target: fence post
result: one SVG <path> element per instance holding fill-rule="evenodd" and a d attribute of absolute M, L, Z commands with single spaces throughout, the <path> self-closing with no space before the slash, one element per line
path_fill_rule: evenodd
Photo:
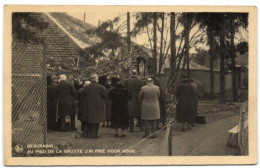
<path fill-rule="evenodd" d="M 168 141 L 168 155 L 171 156 L 172 156 L 172 127 L 170 124 L 170 129 Z"/>

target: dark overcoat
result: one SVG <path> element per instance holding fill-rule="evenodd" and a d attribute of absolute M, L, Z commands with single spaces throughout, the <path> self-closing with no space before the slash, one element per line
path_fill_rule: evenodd
<path fill-rule="evenodd" d="M 111 99 L 108 98 L 105 100 L 106 104 L 106 121 L 110 121 L 111 119 L 111 108 L 112 104 Z M 109 94 L 112 89 L 112 86 L 106 86 L 106 90 L 107 96 Z"/>
<path fill-rule="evenodd" d="M 56 84 L 52 84 L 47 86 L 47 119 L 48 123 L 52 122 L 56 122 L 57 120 L 57 86 Z"/>
<path fill-rule="evenodd" d="M 199 98 L 198 93 L 197 85 L 196 84 L 192 82 L 191 85 L 193 89 L 194 95 L 195 96 L 193 104 L 194 110 L 193 108 L 194 112 L 194 116 L 195 118 L 198 114 L 198 105 L 199 101 L 198 96 Z"/>
<path fill-rule="evenodd" d="M 159 103 L 160 107 L 160 122 L 164 123 L 165 121 L 166 123 L 166 93 L 162 86 L 158 77 L 157 76 L 154 80 L 154 85 L 158 86 L 160 91 Z"/>
<path fill-rule="evenodd" d="M 192 86 L 190 84 L 188 79 L 183 79 L 177 84 L 176 89 L 176 96 L 178 101 L 177 106 L 177 114 L 176 112 L 177 117 L 177 121 L 182 122 L 194 122 L 194 106 L 195 97 Z"/>
<path fill-rule="evenodd" d="M 144 82 L 136 77 L 133 77 L 125 81 L 125 85 L 128 90 L 132 95 L 132 97 L 128 102 L 128 108 L 129 116 L 131 117 L 140 116 L 141 114 L 141 102 L 140 93 L 141 89 L 144 84 Z"/>
<path fill-rule="evenodd" d="M 86 87 L 83 87 L 79 89 L 77 93 L 78 101 L 79 102 L 78 105 L 78 120 L 82 120 L 82 116 L 84 111 L 85 111 L 85 93 L 84 91 Z"/>
<path fill-rule="evenodd" d="M 167 116 L 166 111 L 166 94 L 165 90 L 161 87 L 159 87 L 160 93 L 159 101 L 160 107 L 160 122 L 162 122 L 162 123 L 166 122 L 166 114 Z"/>
<path fill-rule="evenodd" d="M 108 98 L 112 100 L 111 117 L 111 119 L 112 127 L 115 128 L 127 129 L 129 124 L 129 118 L 127 104 L 129 99 L 130 101 L 131 97 L 131 94 L 124 86 L 120 85 L 117 86 L 117 87 L 111 90 L 108 96 Z"/>
<path fill-rule="evenodd" d="M 82 119 L 84 122 L 91 123 L 100 123 L 105 121 L 105 106 L 106 92 L 105 87 L 101 85 L 94 81 L 89 85 L 85 87 L 87 88 L 84 89 L 85 95 L 85 110 L 83 114 Z"/>
<path fill-rule="evenodd" d="M 63 117 L 61 116 L 71 115 L 75 113 L 76 113 L 76 108 L 74 103 L 76 94 L 76 91 L 72 84 L 69 83 L 65 81 L 61 81 L 58 85 L 57 87 L 58 107 L 58 116 Z"/>

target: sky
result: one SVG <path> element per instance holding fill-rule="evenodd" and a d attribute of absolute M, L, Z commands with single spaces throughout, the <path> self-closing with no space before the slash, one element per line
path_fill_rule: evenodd
<path fill-rule="evenodd" d="M 95 26 L 98 26 L 99 19 L 100 21 L 104 21 L 115 18 L 116 17 L 121 14 L 117 12 L 111 13 L 106 13 L 106 14 L 95 12 L 96 13 L 92 12 L 86 12 L 85 22 L 89 23 Z M 84 16 L 84 13 L 81 12 L 77 13 L 73 13 L 70 12 L 66 13 L 76 18 L 81 19 L 83 20 Z"/>
<path fill-rule="evenodd" d="M 126 13 L 112 12 L 107 13 L 93 12 L 86 12 L 85 18 L 85 22 L 89 23 L 95 26 L 98 26 L 99 21 L 103 22 L 109 20 L 113 20 L 115 17 L 120 16 L 120 20 L 118 24 L 119 25 L 125 21 L 126 21 L 127 17 Z M 148 44 L 148 39 L 146 33 L 145 35 L 140 35 L 135 38 L 133 37 L 132 36 L 131 40 L 141 45 L 144 45 L 149 47 Z M 83 20 L 84 16 L 84 13 L 69 13 L 71 12 L 67 13 L 69 15 L 77 18 Z M 130 17 L 130 27 L 131 31 L 136 21 L 134 18 L 133 14 L 131 14 Z M 128 30 L 124 29 L 124 33 L 125 32 Z"/>
<path fill-rule="evenodd" d="M 124 22 L 127 18 L 126 13 L 112 12 L 107 13 L 97 12 L 87 12 L 86 10 L 85 15 L 85 22 L 89 23 L 95 26 L 98 26 L 99 21 L 103 22 L 108 20 L 112 20 L 116 17 L 119 16 L 120 20 L 118 24 L 119 25 Z M 150 48 L 150 44 L 148 39 L 147 33 L 143 33 L 143 34 L 138 35 L 135 37 L 131 37 L 131 40 L 137 43 L 138 44 L 146 46 L 146 47 Z M 240 29 L 239 33 L 236 33 L 235 44 L 240 42 L 241 41 L 247 41 L 248 39 L 248 32 L 242 29 Z M 166 28 L 164 32 L 164 37 L 166 37 L 166 32 L 167 34 L 167 40 L 168 42 L 170 38 L 169 35 L 170 30 L 169 29 L 170 23 L 170 19 L 165 16 L 165 27 L 167 27 L 168 27 L 168 32 Z M 84 13 L 80 12 L 76 13 L 72 13 L 68 12 L 69 15 L 79 19 L 83 20 L 84 17 Z M 134 13 L 130 13 L 130 30 L 132 30 L 136 21 L 135 18 Z M 205 42 L 205 44 L 200 44 L 196 46 L 207 50 L 209 48 L 208 47 Z M 193 27 L 195 28 L 191 30 L 190 37 L 198 30 L 198 27 Z M 196 53 L 196 52 L 195 48 L 191 48 L 189 53 Z M 181 32 L 183 28 L 179 27 L 177 30 L 177 34 Z M 157 35 L 158 37 L 158 43 L 160 39 L 160 34 L 159 31 Z M 178 41 L 177 40 L 176 45 L 178 47 L 180 42 Z M 126 32 L 127 30 L 125 29 L 121 32 Z M 160 20 L 159 23 L 157 24 L 160 24 Z M 151 33 L 150 36 L 152 35 Z"/>

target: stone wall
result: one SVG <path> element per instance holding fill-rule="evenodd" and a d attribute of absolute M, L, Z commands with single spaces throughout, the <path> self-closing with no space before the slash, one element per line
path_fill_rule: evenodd
<path fill-rule="evenodd" d="M 209 94 L 210 92 L 210 71 L 208 70 L 190 70 L 190 77 L 193 79 L 198 80 L 202 83 L 204 92 L 205 94 Z M 218 71 L 214 71 L 214 94 L 219 94 L 220 88 L 220 72 Z M 231 72 L 227 72 L 225 75 L 225 83 L 226 91 L 230 91 L 232 88 L 232 76 Z M 169 79 L 169 71 L 165 71 L 167 72 L 164 74 L 159 75 L 160 77 L 161 83 L 164 88 L 166 88 L 168 77 Z"/>

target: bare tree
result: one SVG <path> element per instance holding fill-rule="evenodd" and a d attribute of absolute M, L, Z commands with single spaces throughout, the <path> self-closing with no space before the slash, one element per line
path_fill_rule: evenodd
<path fill-rule="evenodd" d="M 232 68 L 232 83 L 233 101 L 237 102 L 237 91 L 236 80 L 236 76 L 235 59 L 235 53 L 234 38 L 235 34 L 234 21 L 234 17 L 231 13 L 230 18 L 230 37 L 231 42 L 230 55 L 232 63 L 231 70 Z"/>
<path fill-rule="evenodd" d="M 172 12 L 170 14 L 171 21 L 170 28 L 170 33 L 171 39 L 170 37 L 171 52 L 170 67 L 173 68 L 171 67 L 176 66 L 176 37 L 175 22 L 175 14 L 176 13 Z"/>
<path fill-rule="evenodd" d="M 161 73 L 162 68 L 163 64 L 163 44 L 164 40 L 163 36 L 164 32 L 164 13 L 161 13 L 161 18 L 162 22 L 161 29 L 161 41 L 159 42 L 161 42 L 160 46 L 160 50 L 159 65 L 159 69 L 158 73 Z"/>
<path fill-rule="evenodd" d="M 131 40 L 130 25 L 130 12 L 127 12 L 127 44 L 128 54 L 130 52 L 131 48 Z"/>
<path fill-rule="evenodd" d="M 185 38 L 185 58 L 187 65 L 187 72 L 186 70 L 187 74 L 187 78 L 188 77 L 190 76 L 189 63 L 189 55 L 190 41 L 189 37 L 191 28 L 192 20 L 192 18 L 193 14 L 189 13 L 185 13 L 184 16 L 184 22 Z"/>
<path fill-rule="evenodd" d="M 225 27 L 224 24 L 224 14 L 219 14 L 221 15 L 220 20 L 220 24 L 223 26 L 219 26 L 220 28 L 219 34 L 220 40 L 220 50 L 221 48 L 220 54 L 221 52 L 220 59 L 220 102 L 221 104 L 225 104 L 226 102 L 225 85 L 225 46 L 224 27 Z"/>
<path fill-rule="evenodd" d="M 153 49 L 153 60 L 154 70 L 154 74 L 158 73 L 157 72 L 157 14 L 155 11 L 153 14 L 153 44 L 154 42 Z"/>

